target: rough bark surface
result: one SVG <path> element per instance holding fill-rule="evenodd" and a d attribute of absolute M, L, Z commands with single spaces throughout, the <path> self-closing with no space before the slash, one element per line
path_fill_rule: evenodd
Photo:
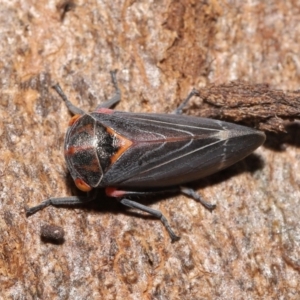
<path fill-rule="evenodd" d="M 296 1 L 198 1 L 194 0 L 86 1 L 1 1 L 0 6 L 0 140 L 0 299 L 300 299 L 300 229 L 299 225 L 300 205 L 300 156 L 299 123 L 286 123 L 299 115 L 299 92 L 294 92 L 300 87 L 300 4 Z M 270 131 L 266 145 L 242 162 L 194 185 L 204 199 L 217 204 L 217 209 L 211 213 L 184 195 L 144 203 L 163 212 L 181 240 L 173 244 L 160 221 L 125 209 L 103 195 L 96 204 L 83 208 L 47 208 L 26 219 L 24 207 L 34 205 L 51 196 L 74 195 L 78 193 L 68 175 L 63 156 L 63 142 L 70 115 L 61 100 L 50 87 L 58 81 L 70 99 L 84 110 L 90 110 L 113 94 L 109 71 L 118 68 L 118 77 L 123 99 L 116 109 L 134 112 L 172 112 L 193 87 L 200 90 L 200 97 L 194 98 L 185 113 L 236 121 Z M 53 229 L 63 239 L 59 243 L 48 241 L 40 236 L 50 236 Z M 245 95 L 250 93 L 252 103 L 248 105 Z"/>

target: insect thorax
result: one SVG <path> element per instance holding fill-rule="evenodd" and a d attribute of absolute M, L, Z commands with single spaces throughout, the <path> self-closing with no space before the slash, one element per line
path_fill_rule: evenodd
<path fill-rule="evenodd" d="M 106 127 L 98 121 L 96 121 L 90 114 L 85 114 L 70 126 L 67 132 L 65 140 L 65 157 L 67 165 L 72 177 L 76 181 L 78 178 L 90 186 L 95 188 L 99 186 L 103 175 L 112 163 L 111 159 L 118 151 L 116 136 Z"/>

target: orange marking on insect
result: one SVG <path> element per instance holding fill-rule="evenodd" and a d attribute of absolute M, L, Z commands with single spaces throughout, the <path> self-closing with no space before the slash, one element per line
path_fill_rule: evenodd
<path fill-rule="evenodd" d="M 110 160 L 112 164 L 116 162 L 127 149 L 131 146 L 133 142 L 120 135 L 114 131 L 111 127 L 107 127 L 107 129 L 106 129 L 109 134 L 115 137 L 116 141 L 116 146 L 118 147 L 118 151 L 113 155 L 111 156 Z"/>
<path fill-rule="evenodd" d="M 70 126 L 71 126 L 82 116 L 77 114 L 73 116 L 70 120 L 68 124 Z"/>
<path fill-rule="evenodd" d="M 82 190 L 80 191 L 88 192 L 93 188 L 86 183 L 86 182 L 79 178 L 76 178 L 74 181 L 78 189 Z"/>
<path fill-rule="evenodd" d="M 69 146 L 67 150 L 65 150 L 65 155 L 73 155 L 76 151 L 76 147 L 72 146 L 70 146 L 70 148 Z"/>
<path fill-rule="evenodd" d="M 81 146 L 69 146 L 64 152 L 66 156 L 70 155 L 70 156 L 76 153 L 86 151 L 91 149 L 95 149 L 92 146 L 88 145 L 85 145 Z"/>

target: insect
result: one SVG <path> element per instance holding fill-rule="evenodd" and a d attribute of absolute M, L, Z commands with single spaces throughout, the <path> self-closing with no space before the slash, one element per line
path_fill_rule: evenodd
<path fill-rule="evenodd" d="M 132 200 L 134 197 L 155 194 L 165 191 L 177 191 L 189 196 L 203 204 L 207 209 L 212 210 L 216 206 L 206 202 L 193 190 L 182 185 L 201 178 L 216 172 L 233 164 L 250 154 L 265 141 L 265 133 L 246 127 L 217 120 L 181 115 L 183 108 L 198 91 L 193 90 L 173 114 L 132 113 L 116 111 L 109 108 L 120 102 L 121 93 L 116 80 L 116 70 L 110 73 L 116 93 L 111 99 L 101 104 L 92 113 L 87 113 L 72 104 L 68 99 L 58 84 L 53 87 L 64 101 L 67 107 L 74 115 L 70 121 L 65 139 L 64 152 L 68 169 L 78 189 L 88 193 L 86 198 L 74 196 L 59 198 L 50 198 L 33 207 L 25 209 L 28 216 L 50 205 L 54 206 L 80 204 L 95 200 L 97 196 L 90 196 L 92 189 L 104 188 L 107 196 L 117 198 L 119 202 L 128 207 L 141 210 L 160 219 L 173 241 L 179 239 L 170 226 L 167 220 L 161 212 Z"/>

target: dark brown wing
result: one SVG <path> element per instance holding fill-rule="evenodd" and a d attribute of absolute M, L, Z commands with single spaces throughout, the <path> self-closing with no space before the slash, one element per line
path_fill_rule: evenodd
<path fill-rule="evenodd" d="M 161 114 L 136 114 L 116 111 L 112 114 L 108 115 L 95 112 L 91 114 L 95 119 L 106 127 L 111 128 L 120 135 L 131 141 L 132 145 L 112 164 L 103 176 L 100 186 L 145 187 L 160 187 L 176 185 L 195 180 L 207 176 L 231 165 L 247 156 L 265 141 L 265 136 L 262 132 L 234 124 L 211 119 L 200 118 L 183 115 Z"/>

